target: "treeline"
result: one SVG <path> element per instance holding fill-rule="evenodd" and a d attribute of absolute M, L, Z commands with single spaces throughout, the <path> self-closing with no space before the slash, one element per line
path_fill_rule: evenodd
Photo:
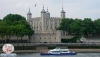
<path fill-rule="evenodd" d="M 5 39 L 3 38 L 10 39 L 12 35 L 13 36 L 17 36 L 17 40 L 20 36 L 22 40 L 23 35 L 24 36 L 30 36 L 34 34 L 34 31 L 33 31 L 28 23 L 25 18 L 20 15 L 16 14 L 9 14 L 3 18 L 4 19 L 0 21 L 0 38 Z"/>
<path fill-rule="evenodd" d="M 84 20 L 76 18 L 77 19 L 67 18 L 63 18 L 61 23 L 60 26 L 56 29 L 65 31 L 69 34 L 81 35 L 92 36 L 100 36 L 100 19 L 97 19 L 93 21 L 92 20 L 91 18 L 84 18 Z"/>
<path fill-rule="evenodd" d="M 100 49 L 100 46 L 98 45 L 67 45 L 67 48 L 70 49 Z M 56 46 L 48 46 L 48 49 L 52 49 L 56 48 Z"/>

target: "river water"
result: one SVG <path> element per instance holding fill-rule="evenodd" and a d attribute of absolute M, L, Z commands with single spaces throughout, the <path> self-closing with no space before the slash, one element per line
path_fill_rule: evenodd
<path fill-rule="evenodd" d="M 66 55 L 62 56 L 52 56 L 54 55 L 50 56 L 42 56 L 38 53 L 17 53 L 17 57 L 100 57 L 100 53 L 77 53 L 77 55 L 70 55 L 64 56 Z"/>

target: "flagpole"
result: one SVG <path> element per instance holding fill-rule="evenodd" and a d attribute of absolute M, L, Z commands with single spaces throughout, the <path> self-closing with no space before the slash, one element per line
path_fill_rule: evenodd
<path fill-rule="evenodd" d="M 36 18 L 37 16 L 37 3 L 35 4 L 36 10 Z"/>
<path fill-rule="evenodd" d="M 37 5 L 36 7 L 36 18 L 37 16 Z"/>

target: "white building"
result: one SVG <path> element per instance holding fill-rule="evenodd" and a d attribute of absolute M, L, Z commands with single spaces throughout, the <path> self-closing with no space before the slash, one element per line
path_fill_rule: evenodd
<path fill-rule="evenodd" d="M 62 18 L 65 18 L 65 13 L 67 13 L 63 10 L 63 6 L 61 11 L 60 15 L 61 13 L 61 17 L 50 17 L 50 13 L 48 12 L 48 8 L 46 12 L 44 9 L 44 5 L 43 8 L 41 12 L 41 17 L 32 18 L 32 13 L 31 13 L 29 8 L 29 12 L 27 14 L 27 20 L 30 24 L 32 28 L 35 32 L 35 34 L 30 38 L 30 42 L 61 42 L 61 38 L 66 38 L 66 33 L 62 34 L 60 30 L 56 30 L 57 26 L 58 28 L 61 22 Z M 73 36 L 67 36 L 67 38 L 71 38 Z"/>

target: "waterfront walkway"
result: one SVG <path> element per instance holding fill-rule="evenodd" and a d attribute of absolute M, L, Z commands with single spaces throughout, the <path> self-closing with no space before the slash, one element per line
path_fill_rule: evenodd
<path fill-rule="evenodd" d="M 22 45 L 20 46 L 24 45 L 28 46 L 26 45 L 30 46 L 34 46 L 33 45 L 37 46 L 40 45 L 38 46 L 45 45 L 43 46 L 48 45 L 64 45 L 62 46 L 69 45 L 95 45 L 93 46 L 97 45 L 100 46 L 100 43 L 10 43 L 14 45 L 14 46 L 19 45 L 19 46 Z M 4 45 L 5 43 L 2 44 L 1 42 L 0 46 Z"/>
<path fill-rule="evenodd" d="M 78 53 L 100 53 L 100 49 L 69 49 L 70 51 L 74 51 L 73 50 Z M 50 49 L 46 49 L 42 50 L 16 50 L 12 53 L 26 53 L 24 52 L 29 53 L 34 53 L 45 52 L 49 50 Z M 0 53 L 5 53 L 2 51 L 0 51 Z"/>

